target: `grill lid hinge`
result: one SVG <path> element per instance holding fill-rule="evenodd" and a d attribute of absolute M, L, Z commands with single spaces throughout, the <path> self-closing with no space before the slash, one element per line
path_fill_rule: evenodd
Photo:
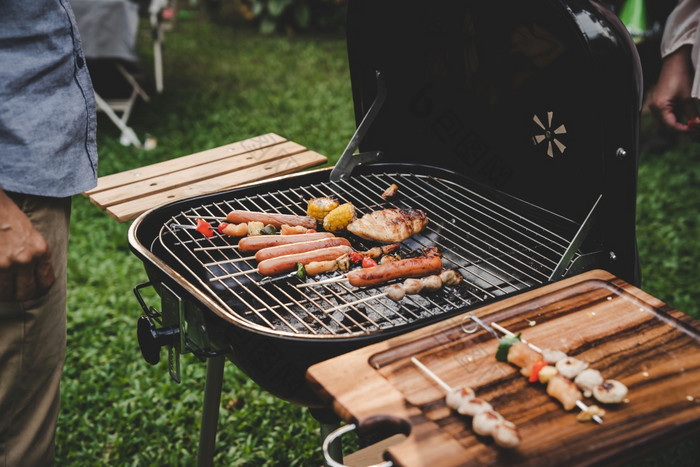
<path fill-rule="evenodd" d="M 372 104 L 359 125 L 343 153 L 337 162 L 330 175 L 330 181 L 337 181 L 345 179 L 349 177 L 355 167 L 360 164 L 378 160 L 382 155 L 382 151 L 371 151 L 362 153 L 354 154 L 360 143 L 364 138 L 368 130 L 376 118 L 386 99 L 387 92 L 383 75 L 381 71 L 376 71 L 377 89 L 377 94 Z"/>

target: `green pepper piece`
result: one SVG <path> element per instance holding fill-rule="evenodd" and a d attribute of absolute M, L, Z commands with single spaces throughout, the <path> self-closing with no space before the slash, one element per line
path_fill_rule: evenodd
<path fill-rule="evenodd" d="M 302 280 L 306 278 L 306 273 L 304 265 L 301 263 L 297 263 L 297 276 Z"/>
<path fill-rule="evenodd" d="M 504 336 L 499 340 L 499 344 L 496 355 L 496 358 L 498 361 L 507 362 L 507 356 L 510 348 L 515 342 L 520 341 L 520 332 L 516 336 Z"/>
<path fill-rule="evenodd" d="M 277 233 L 277 229 L 272 225 L 267 225 L 260 231 L 261 235 L 274 235 Z"/>

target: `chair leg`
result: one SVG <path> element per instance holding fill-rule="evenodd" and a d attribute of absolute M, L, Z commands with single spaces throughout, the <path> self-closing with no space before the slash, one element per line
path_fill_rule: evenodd
<path fill-rule="evenodd" d="M 121 143 L 126 145 L 131 144 L 140 149 L 142 146 L 134 131 L 129 127 L 118 117 L 114 111 L 100 95 L 95 92 L 95 97 L 97 105 L 122 132 L 120 140 Z"/>

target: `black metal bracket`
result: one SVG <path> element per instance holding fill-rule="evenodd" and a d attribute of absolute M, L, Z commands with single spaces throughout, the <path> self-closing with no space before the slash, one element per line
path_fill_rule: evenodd
<path fill-rule="evenodd" d="M 354 154 L 358 148 L 360 143 L 364 138 L 369 128 L 376 118 L 386 99 L 387 93 L 383 74 L 376 70 L 377 94 L 372 104 L 350 140 L 346 148 L 331 172 L 330 177 L 330 181 L 338 181 L 348 178 L 356 166 L 363 163 L 375 161 L 381 158 L 382 152 L 376 151 Z"/>
<path fill-rule="evenodd" d="M 554 269 L 549 279 L 550 282 L 563 278 L 566 271 L 572 258 L 583 242 L 588 234 L 594 222 L 598 212 L 597 209 L 602 198 L 602 194 L 597 198 L 588 214 L 577 231 L 556 267 Z"/>
<path fill-rule="evenodd" d="M 184 302 L 172 291 L 163 284 L 161 292 L 167 295 L 161 297 L 163 306 L 171 310 L 164 319 L 163 313 L 152 306 L 148 306 L 141 294 L 141 289 L 154 285 L 150 281 L 138 285 L 132 289 L 144 313 L 139 319 L 137 325 L 137 334 L 140 350 L 145 361 L 153 365 L 160 363 L 160 347 L 168 346 L 168 353 L 169 371 L 172 379 L 177 382 L 181 382 L 180 359 L 180 353 L 191 353 L 202 361 L 228 353 L 227 350 L 212 351 L 199 348 L 187 335 L 185 319 Z M 166 323 L 166 319 L 170 321 Z"/>

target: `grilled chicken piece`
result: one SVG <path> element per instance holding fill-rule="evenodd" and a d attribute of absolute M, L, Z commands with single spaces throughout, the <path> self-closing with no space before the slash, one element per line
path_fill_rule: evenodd
<path fill-rule="evenodd" d="M 400 242 L 421 231 L 428 222 L 427 216 L 423 211 L 415 209 L 384 209 L 386 210 L 375 211 L 365 215 L 361 218 L 352 222 L 347 226 L 347 230 L 355 235 L 364 239 L 378 241 L 386 243 L 393 243 Z"/>

